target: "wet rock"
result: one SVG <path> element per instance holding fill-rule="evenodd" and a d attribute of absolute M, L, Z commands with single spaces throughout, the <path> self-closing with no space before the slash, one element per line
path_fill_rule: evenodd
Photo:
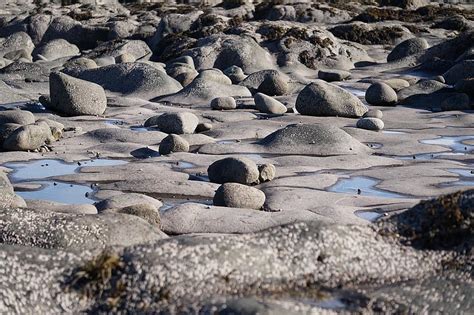
<path fill-rule="evenodd" d="M 186 54 L 192 57 L 198 70 L 202 69 L 217 68 L 223 70 L 235 65 L 241 68 L 246 73 L 252 73 L 256 71 L 275 68 L 271 55 L 256 42 L 252 37 L 244 35 L 224 35 L 220 34 L 206 37 L 199 40 L 196 45 L 197 47 L 189 50 Z"/>
<path fill-rule="evenodd" d="M 33 52 L 33 56 L 34 60 L 47 60 L 51 61 L 65 57 L 71 57 L 76 56 L 80 54 L 80 50 L 77 46 L 70 43 L 63 39 L 56 39 L 36 48 Z"/>
<path fill-rule="evenodd" d="M 133 215 L 142 218 L 150 224 L 159 228 L 161 227 L 161 221 L 159 211 L 155 206 L 151 204 L 146 203 L 144 204 L 135 204 L 130 206 L 124 207 L 118 210 L 118 213 L 128 214 L 129 215 Z"/>
<path fill-rule="evenodd" d="M 384 124 L 382 120 L 378 118 L 368 117 L 370 118 L 362 118 L 357 121 L 357 128 L 378 131 L 382 130 L 384 128 Z"/>
<path fill-rule="evenodd" d="M 396 46 L 394 48 L 387 57 L 387 61 L 390 62 L 398 60 L 416 54 L 418 54 L 429 48 L 428 42 L 423 38 L 414 37 L 416 38 L 411 38 L 406 40 L 402 42 Z"/>
<path fill-rule="evenodd" d="M 259 176 L 259 181 L 262 182 L 266 182 L 270 181 L 274 179 L 276 175 L 276 169 L 274 165 L 272 164 L 266 163 L 268 164 L 259 165 L 258 167 L 260 175 Z"/>
<path fill-rule="evenodd" d="M 23 126 L 17 129 L 7 138 L 5 140 L 3 144 L 3 149 L 11 151 L 22 151 L 35 150 L 39 148 L 49 142 L 52 137 L 51 131 L 48 125 L 44 125 L 40 123 L 41 124 L 34 124 Z"/>
<path fill-rule="evenodd" d="M 471 96 L 474 96 L 474 78 L 469 78 L 471 79 L 466 79 L 458 81 L 455 86 L 456 91 L 468 94 Z"/>
<path fill-rule="evenodd" d="M 383 112 L 381 110 L 375 109 L 369 109 L 369 111 L 364 114 L 363 117 L 366 118 L 375 118 L 382 119 L 383 117 Z"/>
<path fill-rule="evenodd" d="M 274 96 L 284 95 L 288 93 L 289 89 L 287 80 L 282 76 L 278 75 L 279 76 L 267 75 L 257 89 L 259 92 L 267 95 Z"/>
<path fill-rule="evenodd" d="M 3 243 L 52 249 L 87 250 L 103 248 L 107 246 L 128 246 L 162 239 L 166 237 L 159 230 L 142 219 L 135 216 L 120 214 L 82 215 L 65 214 L 52 212 L 37 212 L 26 209 L 2 209 L 0 213 L 0 230 Z M 45 234 L 43 230 L 47 230 L 50 232 Z"/>
<path fill-rule="evenodd" d="M 453 94 L 448 97 L 444 98 L 441 102 L 440 106 L 442 111 L 463 110 L 467 110 L 471 109 L 469 96 L 467 94 L 463 93 L 451 93 Z"/>
<path fill-rule="evenodd" d="M 353 118 L 356 117 L 360 117 L 368 110 L 357 97 L 341 88 L 321 80 L 316 80 L 316 81 L 307 85 L 298 95 L 295 106 L 299 113 L 303 115 L 318 116 L 337 116 Z"/>
<path fill-rule="evenodd" d="M 359 154 L 368 152 L 366 146 L 358 141 L 341 129 L 331 125 L 323 124 L 295 124 L 287 126 L 272 133 L 260 141 L 259 144 L 264 146 L 269 153 L 284 154 L 299 154 L 306 155 L 329 156 L 336 155 Z"/>
<path fill-rule="evenodd" d="M 190 134 L 194 132 L 199 122 L 197 116 L 189 112 L 181 112 L 179 113 L 166 113 L 156 116 L 151 117 L 145 121 L 144 126 L 147 127 L 156 127 L 161 131 L 170 134 Z"/>
<path fill-rule="evenodd" d="M 365 94 L 365 98 L 368 103 L 372 105 L 381 106 L 391 106 L 396 105 L 398 99 L 397 94 L 390 86 L 382 82 L 378 82 L 371 85 L 367 90 Z"/>
<path fill-rule="evenodd" d="M 350 72 L 345 71 L 341 70 L 320 70 L 318 73 L 318 78 L 327 82 L 342 81 L 347 79 L 351 76 Z"/>
<path fill-rule="evenodd" d="M 211 108 L 215 110 L 229 110 L 236 109 L 237 105 L 235 99 L 232 97 L 217 97 L 219 98 L 214 98 L 211 102 Z"/>
<path fill-rule="evenodd" d="M 207 173 L 208 171 L 209 180 L 212 182 L 221 184 L 231 182 L 249 185 L 253 184 L 258 182 L 259 176 L 259 171 L 257 165 L 251 160 L 247 158 L 239 158 L 229 157 L 217 161 L 211 164 L 208 168 Z"/>
<path fill-rule="evenodd" d="M 458 82 L 465 79 L 473 78 L 474 76 L 474 60 L 467 60 L 456 64 L 446 72 L 442 75 L 445 79 L 447 84 L 452 85 L 454 85 Z"/>
<path fill-rule="evenodd" d="M 23 125 L 33 124 L 35 122 L 35 118 L 33 114 L 31 112 L 23 110 L 7 110 L 5 111 L 0 111 L 0 125 L 8 123 Z"/>
<path fill-rule="evenodd" d="M 53 73 L 50 74 L 50 86 L 51 108 L 60 112 L 68 116 L 93 115 L 101 115 L 105 112 L 107 105 L 107 100 L 104 90 L 100 85 L 90 82 L 72 77 L 63 73 Z"/>
<path fill-rule="evenodd" d="M 258 110 L 263 113 L 274 114 L 283 114 L 287 112 L 287 107 L 283 104 L 277 100 L 269 96 L 262 93 L 258 93 L 254 95 L 254 98 L 255 104 Z"/>
<path fill-rule="evenodd" d="M 234 208 L 243 208 L 260 210 L 265 202 L 265 194 L 261 191 L 255 188 L 240 184 L 236 183 L 225 183 L 219 187 L 214 197 L 213 202 L 214 206 L 222 206 Z"/>
<path fill-rule="evenodd" d="M 247 76 L 246 76 L 241 68 L 237 66 L 234 65 L 224 70 L 224 74 L 228 76 L 231 80 L 233 84 L 238 84 L 244 80 Z"/>
<path fill-rule="evenodd" d="M 189 150 L 189 143 L 183 138 L 179 136 L 174 134 L 170 134 L 165 138 L 161 141 L 159 148 L 159 153 L 162 155 L 167 155 L 176 152 L 188 152 Z"/>
<path fill-rule="evenodd" d="M 120 93 L 124 95 L 140 97 L 146 99 L 150 99 L 165 95 L 174 93 L 182 89 L 180 83 L 169 76 L 164 72 L 151 65 L 144 63 L 124 63 L 110 65 L 94 69 L 87 69 L 79 71 L 67 71 L 68 74 L 81 79 L 93 82 L 100 85 L 105 89 L 114 92 Z"/>
<path fill-rule="evenodd" d="M 158 209 L 163 205 L 162 202 L 154 198 L 150 197 L 146 195 L 134 193 L 129 193 L 123 194 L 115 195 L 101 201 L 94 203 L 99 212 L 107 210 L 120 209 L 124 207 L 129 207 L 135 205 L 144 204 L 148 204 L 152 205 Z"/>

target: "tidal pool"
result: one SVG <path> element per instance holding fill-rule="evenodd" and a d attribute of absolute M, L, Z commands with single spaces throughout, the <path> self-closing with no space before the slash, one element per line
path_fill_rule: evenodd
<path fill-rule="evenodd" d="M 375 187 L 380 181 L 372 178 L 361 176 L 356 176 L 352 177 L 339 179 L 337 183 L 329 188 L 328 191 L 333 192 L 351 194 L 357 194 L 363 196 L 377 197 L 384 198 L 407 198 L 409 197 L 399 194 L 379 189 Z"/>

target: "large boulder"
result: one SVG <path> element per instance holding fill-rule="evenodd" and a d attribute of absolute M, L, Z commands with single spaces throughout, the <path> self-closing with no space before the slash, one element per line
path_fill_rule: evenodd
<path fill-rule="evenodd" d="M 35 118 L 33 114 L 31 112 L 23 110 L 7 110 L 5 111 L 1 111 L 0 114 L 0 125 L 2 125 L 8 123 L 23 125 L 33 124 L 35 122 Z"/>
<path fill-rule="evenodd" d="M 368 152 L 368 148 L 343 130 L 334 126 L 326 124 L 293 124 L 278 130 L 269 135 L 258 143 L 266 148 L 266 152 L 278 154 L 293 154 L 310 155 L 325 156 L 358 154 Z"/>
<path fill-rule="evenodd" d="M 465 60 L 455 65 L 446 72 L 443 75 L 444 78 L 446 82 L 446 84 L 453 85 L 462 80 L 473 78 L 474 78 L 474 60 Z"/>
<path fill-rule="evenodd" d="M 10 151 L 23 151 L 34 150 L 38 149 L 42 146 L 52 141 L 52 134 L 50 128 L 47 124 L 43 123 L 39 123 L 37 124 L 33 124 L 20 127 L 14 130 L 5 140 L 3 144 L 3 149 Z"/>
<path fill-rule="evenodd" d="M 75 78 L 63 73 L 58 73 L 52 72 L 50 75 L 50 97 L 51 101 L 50 105 L 52 109 L 56 110 L 68 116 L 91 115 L 101 115 L 105 112 L 107 105 L 107 101 L 104 89 L 98 84 Z"/>
<path fill-rule="evenodd" d="M 316 81 L 307 85 L 298 95 L 296 102 L 296 110 L 303 115 L 318 116 L 337 116 L 353 118 L 356 117 L 361 117 L 367 110 L 364 104 L 354 95 L 344 89 L 321 80 L 316 80 Z"/>
<path fill-rule="evenodd" d="M 265 194 L 258 189 L 244 185 L 236 183 L 223 183 L 217 190 L 215 195 L 213 199 L 213 204 L 216 206 L 222 206 L 234 208 L 243 208 L 259 210 L 262 208 L 265 201 Z"/>
<path fill-rule="evenodd" d="M 259 111 L 263 113 L 274 114 L 283 114 L 287 112 L 287 107 L 283 104 L 277 100 L 269 96 L 262 93 L 258 93 L 254 95 L 254 99 L 256 107 Z"/>
<path fill-rule="evenodd" d="M 63 39 L 56 39 L 52 40 L 45 44 L 36 48 L 33 52 L 33 60 L 47 60 L 51 61 L 65 57 L 71 57 L 76 56 L 80 54 L 80 50 L 76 45 L 72 44 L 67 41 Z"/>
<path fill-rule="evenodd" d="M 208 173 L 209 179 L 211 182 L 223 184 L 224 183 L 231 182 L 243 184 L 248 185 L 257 183 L 259 179 L 259 171 L 257 165 L 251 160 L 247 158 L 239 158 L 229 157 L 217 161 L 213 163 L 209 166 L 207 171 Z"/>
<path fill-rule="evenodd" d="M 398 99 L 397 94 L 388 84 L 381 82 L 376 82 L 370 86 L 367 90 L 365 94 L 365 98 L 368 103 L 372 105 L 381 106 L 389 106 L 396 105 Z"/>
<path fill-rule="evenodd" d="M 162 155 L 166 155 L 175 152 L 188 152 L 190 147 L 188 141 L 186 140 L 182 137 L 178 135 L 172 134 L 171 134 L 164 138 L 161 142 L 159 148 L 159 153 Z"/>
<path fill-rule="evenodd" d="M 129 96 L 134 96 L 146 99 L 150 99 L 161 96 L 174 93 L 182 89 L 181 84 L 169 76 L 163 71 L 149 64 L 143 63 L 123 63 L 121 64 L 115 64 L 94 69 L 77 70 L 68 72 L 72 76 L 99 84 L 105 89 L 114 92 Z"/>
<path fill-rule="evenodd" d="M 124 54 L 130 55 L 135 60 L 151 56 L 151 51 L 147 44 L 143 41 L 139 40 L 124 40 L 120 40 L 108 41 L 101 44 L 91 51 L 82 55 L 84 57 L 92 59 L 111 57 L 116 58 Z"/>
<path fill-rule="evenodd" d="M 416 54 L 420 53 L 427 49 L 429 46 L 428 42 L 423 38 L 414 37 L 416 38 L 411 38 L 406 40 L 402 42 L 396 46 L 394 48 L 391 52 L 387 57 L 387 62 L 395 61 Z"/>
<path fill-rule="evenodd" d="M 27 207 L 26 202 L 19 196 L 15 194 L 14 189 L 9 180 L 6 174 L 2 171 L 0 174 L 0 209 L 12 208 L 21 207 Z"/>
<path fill-rule="evenodd" d="M 0 38 L 0 57 L 3 57 L 8 54 L 17 51 L 21 50 L 25 50 L 30 55 L 34 48 L 35 47 L 31 39 L 27 33 L 23 32 L 16 32 L 4 38 Z"/>

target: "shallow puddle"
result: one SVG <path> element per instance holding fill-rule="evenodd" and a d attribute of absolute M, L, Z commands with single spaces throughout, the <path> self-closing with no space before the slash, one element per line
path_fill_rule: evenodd
<path fill-rule="evenodd" d="M 440 158 L 447 158 L 450 156 L 461 156 L 465 155 L 465 153 L 455 152 L 439 152 L 437 153 L 425 153 L 407 156 L 398 156 L 394 157 L 397 159 L 404 160 L 420 160 L 422 161 L 435 159 Z"/>
<path fill-rule="evenodd" d="M 370 143 L 365 143 L 369 148 L 374 149 L 379 149 L 383 147 L 383 144 L 379 143 L 375 143 L 369 142 Z"/>
<path fill-rule="evenodd" d="M 469 140 L 474 140 L 474 135 L 467 135 L 463 136 L 443 136 L 439 138 L 426 140 L 420 140 L 420 143 L 432 145 L 438 145 L 450 148 L 454 152 L 470 152 L 474 149 L 474 145 L 470 145 L 462 142 Z"/>
<path fill-rule="evenodd" d="M 41 185 L 40 189 L 23 191 L 16 191 L 17 194 L 27 200 L 44 200 L 57 202 L 67 204 L 91 204 L 95 202 L 93 198 L 94 190 L 91 186 L 60 182 L 47 179 L 56 176 L 73 174 L 79 171 L 81 167 L 90 166 L 108 166 L 121 165 L 128 162 L 121 160 L 98 159 L 81 161 L 73 163 L 66 163 L 60 160 L 46 159 L 27 162 L 12 162 L 2 165 L 14 170 L 9 176 L 12 183 L 24 183 L 37 185 Z"/>
<path fill-rule="evenodd" d="M 368 211 L 361 210 L 353 212 L 355 215 L 361 218 L 371 222 L 374 222 L 384 216 L 383 214 L 376 212 L 372 211 Z"/>
<path fill-rule="evenodd" d="M 328 191 L 333 192 L 351 194 L 355 194 L 363 196 L 377 197 L 386 198 L 407 198 L 409 197 L 399 194 L 379 189 L 374 187 L 381 181 L 372 178 L 361 176 L 353 176 L 355 177 L 344 178 L 340 179 L 337 183 L 329 188 Z"/>

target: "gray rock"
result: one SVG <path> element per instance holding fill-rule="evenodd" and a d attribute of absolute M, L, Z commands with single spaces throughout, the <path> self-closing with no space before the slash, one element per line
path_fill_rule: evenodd
<path fill-rule="evenodd" d="M 80 57 L 78 58 L 72 59 L 68 61 L 64 64 L 64 72 L 70 73 L 82 70 L 99 68 L 98 67 L 97 63 L 93 60 L 88 58 Z"/>
<path fill-rule="evenodd" d="M 124 207 L 127 207 L 135 205 L 144 204 L 148 204 L 152 205 L 158 209 L 163 205 L 162 202 L 154 198 L 150 197 L 146 195 L 135 193 L 124 193 L 115 195 L 94 204 L 99 212 L 107 210 L 120 209 Z"/>
<path fill-rule="evenodd" d="M 442 75 L 446 79 L 446 84 L 453 85 L 454 85 L 458 82 L 465 79 L 469 79 L 474 77 L 474 60 L 467 60 L 460 62 L 455 65 Z"/>
<path fill-rule="evenodd" d="M 0 38 L 0 57 L 2 57 L 9 53 L 11 53 L 20 50 L 26 50 L 30 55 L 33 50 L 35 46 L 32 41 L 28 34 L 24 32 L 17 32 L 12 34 L 5 38 Z"/>
<path fill-rule="evenodd" d="M 6 174 L 2 171 L 0 174 L 0 209 L 12 208 L 23 207 L 27 206 L 26 202 L 19 196 L 15 194 L 14 189 L 9 180 Z"/>
<path fill-rule="evenodd" d="M 0 125 L 0 145 L 3 149 L 3 144 L 6 139 L 16 130 L 21 127 L 22 127 L 22 125 L 13 123 L 6 123 Z"/>
<path fill-rule="evenodd" d="M 324 156 L 360 154 L 368 152 L 368 148 L 341 129 L 332 125 L 322 124 L 293 124 L 285 127 L 274 132 L 263 139 L 258 144 L 265 146 L 267 153 L 284 154 L 294 154 Z"/>
<path fill-rule="evenodd" d="M 181 83 L 184 87 L 188 85 L 197 77 L 199 73 L 194 69 L 194 66 L 192 66 L 186 63 L 174 63 L 172 64 L 166 68 L 167 74 L 171 76 L 173 78 Z"/>
<path fill-rule="evenodd" d="M 287 112 L 287 107 L 283 104 L 277 100 L 271 97 L 261 93 L 256 93 L 254 97 L 255 104 L 258 110 L 263 113 L 274 114 L 283 114 Z"/>
<path fill-rule="evenodd" d="M 231 80 L 233 84 L 238 84 L 244 80 L 247 77 L 241 68 L 237 66 L 234 65 L 224 70 L 224 74 L 228 76 Z"/>
<path fill-rule="evenodd" d="M 382 120 L 378 118 L 368 117 L 370 118 L 362 118 L 357 121 L 357 128 L 361 128 L 362 129 L 378 131 L 383 129 L 384 128 L 384 124 Z"/>
<path fill-rule="evenodd" d="M 383 112 L 381 110 L 377 109 L 369 109 L 369 111 L 364 114 L 363 117 L 366 118 L 375 118 L 382 119 L 383 117 Z"/>
<path fill-rule="evenodd" d="M 7 138 L 5 140 L 3 144 L 3 149 L 11 151 L 22 151 L 35 150 L 48 143 L 52 138 L 51 130 L 48 125 L 39 123 L 41 124 L 34 124 L 23 126 L 17 129 Z"/>
<path fill-rule="evenodd" d="M 276 175 L 276 169 L 274 165 L 272 164 L 266 163 L 268 164 L 259 165 L 258 167 L 260 175 L 259 176 L 259 180 L 261 183 L 270 181 L 274 179 Z"/>
<path fill-rule="evenodd" d="M 174 13 L 166 14 L 161 20 L 153 37 L 150 41 L 150 45 L 155 52 L 158 45 L 162 39 L 169 35 L 180 33 L 184 32 L 189 30 L 199 17 L 202 13 L 202 11 L 196 11 L 186 14 L 182 14 Z"/>
<path fill-rule="evenodd" d="M 288 93 L 289 91 L 288 81 L 282 76 L 277 76 L 267 75 L 257 89 L 260 92 L 267 95 L 274 96 L 284 95 Z"/>
<path fill-rule="evenodd" d="M 8 123 L 23 125 L 33 124 L 35 122 L 35 118 L 33 114 L 31 112 L 23 110 L 8 110 L 4 111 L 0 111 L 0 125 Z"/>
<path fill-rule="evenodd" d="M 111 58 L 116 59 L 121 55 L 125 54 L 131 57 L 134 61 L 141 59 L 145 60 L 149 58 L 152 52 L 149 47 L 144 41 L 138 40 L 127 40 L 123 39 L 123 40 L 106 41 L 95 48 L 89 52 L 83 54 L 83 57 L 91 59 L 96 59 Z"/>
<path fill-rule="evenodd" d="M 380 6 L 396 6 L 404 9 L 415 10 L 421 7 L 426 6 L 430 4 L 430 0 L 380 0 L 379 2 Z"/>
<path fill-rule="evenodd" d="M 217 110 L 229 110 L 236 109 L 237 105 L 235 99 L 232 97 L 217 97 L 212 100 L 210 105 L 212 109 Z"/>
<path fill-rule="evenodd" d="M 267 16 L 267 19 L 273 21 L 278 21 L 283 20 L 288 21 L 292 21 L 296 20 L 297 13 L 295 7 L 294 7 L 290 5 L 273 5 L 275 6 L 271 7 L 269 12 Z"/>
<path fill-rule="evenodd" d="M 144 204 L 136 204 L 119 209 L 117 212 L 120 213 L 137 216 L 143 219 L 153 226 L 161 228 L 161 222 L 159 210 L 155 206 L 151 204 L 146 203 Z"/>
<path fill-rule="evenodd" d="M 65 57 L 71 57 L 76 56 L 80 54 L 80 50 L 77 46 L 70 43 L 63 39 L 55 39 L 43 45 L 38 47 L 34 50 L 32 55 L 34 60 L 47 60 L 51 61 Z"/>
<path fill-rule="evenodd" d="M 96 83 L 100 85 L 105 89 L 114 92 L 120 93 L 127 96 L 134 96 L 146 99 L 150 99 L 165 95 L 174 93 L 182 89 L 180 83 L 169 76 L 164 72 L 149 64 L 141 63 L 128 63 L 116 64 L 93 69 L 88 69 L 77 71 L 64 71 L 67 73 L 78 78 Z"/>
<path fill-rule="evenodd" d="M 397 94 L 389 85 L 382 82 L 378 82 L 371 85 L 367 90 L 365 94 L 365 98 L 368 103 L 372 105 L 381 106 L 391 106 L 396 105 L 398 99 Z"/>
<path fill-rule="evenodd" d="M 390 62 L 394 61 L 399 60 L 412 55 L 421 53 L 425 50 L 429 48 L 429 43 L 423 38 L 416 37 L 405 40 L 396 46 L 394 48 L 391 52 L 387 57 L 387 61 Z"/>
<path fill-rule="evenodd" d="M 413 85 L 409 87 L 402 89 L 397 93 L 398 101 L 401 102 L 409 102 L 411 97 L 416 97 L 422 94 L 431 94 L 435 92 L 440 91 L 448 87 L 447 85 L 435 80 L 421 80 Z"/>
<path fill-rule="evenodd" d="M 410 83 L 406 80 L 398 78 L 394 78 L 390 79 L 387 79 L 382 82 L 388 85 L 394 90 L 398 92 L 400 90 L 404 88 L 406 88 L 410 86 Z"/>
<path fill-rule="evenodd" d="M 251 160 L 247 158 L 239 158 L 229 157 L 217 161 L 213 163 L 209 166 L 207 170 L 210 181 L 216 183 L 222 184 L 224 183 L 231 182 L 243 184 L 248 185 L 253 184 L 258 182 L 259 176 L 259 171 L 257 165 Z"/>
<path fill-rule="evenodd" d="M 156 127 L 161 131 L 170 134 L 190 134 L 194 132 L 199 122 L 199 120 L 197 116 L 189 112 L 181 112 L 177 113 L 166 113 L 156 116 L 151 117 L 145 121 L 144 126 L 147 127 Z"/>
<path fill-rule="evenodd" d="M 265 194 L 261 191 L 255 188 L 240 184 L 236 183 L 223 183 L 217 190 L 212 203 L 216 206 L 222 206 L 234 208 L 243 208 L 260 210 L 262 208 L 265 201 Z"/>
<path fill-rule="evenodd" d="M 270 54 L 263 48 L 251 37 L 243 34 L 239 35 L 228 35 L 216 34 L 200 39 L 196 44 L 197 47 L 189 50 L 185 54 L 192 57 L 198 70 L 204 69 L 215 68 L 223 70 L 235 65 L 241 68 L 246 73 L 252 73 L 256 71 L 267 69 L 274 69 L 275 67 L 273 60 Z"/>
<path fill-rule="evenodd" d="M 132 55 L 129 53 L 124 53 L 116 57 L 115 58 L 115 62 L 116 64 L 123 63 L 128 63 L 135 62 L 136 60 L 136 58 Z"/>
<path fill-rule="evenodd" d="M 342 81 L 347 79 L 350 78 L 350 72 L 341 70 L 320 70 L 318 73 L 318 78 L 327 82 Z"/>
<path fill-rule="evenodd" d="M 196 128 L 195 132 L 198 133 L 205 132 L 207 131 L 212 130 L 213 127 L 212 124 L 208 123 L 199 123 Z"/>
<path fill-rule="evenodd" d="M 159 148 L 159 153 L 162 155 L 167 155 L 176 152 L 188 152 L 190 147 L 188 142 L 183 138 L 179 136 L 174 134 L 170 134 L 165 138 L 161 141 Z"/>
<path fill-rule="evenodd" d="M 307 85 L 298 95 L 295 106 L 298 112 L 303 115 L 318 116 L 337 116 L 353 118 L 356 117 L 360 117 L 368 110 L 359 99 L 354 95 L 337 86 L 331 84 L 321 80 L 316 80 L 316 81 Z"/>
<path fill-rule="evenodd" d="M 451 93 L 453 94 L 449 96 L 442 100 L 440 106 L 442 111 L 463 110 L 469 110 L 473 108 L 470 105 L 470 100 L 468 95 L 464 93 Z"/>
<path fill-rule="evenodd" d="M 456 91 L 463 93 L 465 93 L 471 96 L 474 96 L 474 78 L 469 78 L 471 79 L 466 79 L 458 81 L 455 86 Z"/>
<path fill-rule="evenodd" d="M 50 74 L 50 88 L 51 108 L 60 112 L 68 116 L 93 115 L 101 115 L 105 112 L 107 105 L 107 100 L 104 90 L 100 85 L 90 82 L 72 77 L 63 73 L 53 73 Z"/>
<path fill-rule="evenodd" d="M 268 95 L 282 95 L 288 93 L 288 85 L 289 77 L 283 73 L 277 70 L 268 69 L 255 72 L 247 76 L 240 84 L 246 87 L 253 92 L 257 92 L 257 91 L 267 94 L 263 90 L 268 90 Z M 262 87 L 262 91 L 259 91 L 260 85 Z M 265 80 L 268 82 L 262 85 Z"/>

